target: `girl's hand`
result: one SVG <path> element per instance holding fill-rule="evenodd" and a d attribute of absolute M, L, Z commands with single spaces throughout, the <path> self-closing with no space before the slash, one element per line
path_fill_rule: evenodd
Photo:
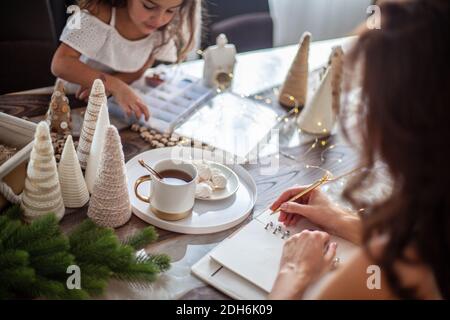
<path fill-rule="evenodd" d="M 302 217 L 306 218 L 323 229 L 327 232 L 341 237 L 355 243 L 359 243 L 361 235 L 361 223 L 359 217 L 354 214 L 344 210 L 332 202 L 320 189 L 316 189 L 310 192 L 295 202 L 287 202 L 289 199 L 305 189 L 307 187 L 294 187 L 286 191 L 272 204 L 271 209 L 276 210 L 280 205 L 280 211 L 279 221 L 284 223 L 287 226 L 294 226 Z"/>
<path fill-rule="evenodd" d="M 88 88 L 82 87 L 80 85 L 80 87 L 77 91 L 75 95 L 76 98 L 83 101 L 88 102 L 91 89 L 92 88 Z"/>
<path fill-rule="evenodd" d="M 129 117 L 133 112 L 139 120 L 142 114 L 145 116 L 145 120 L 148 121 L 150 114 L 147 106 L 131 88 L 125 83 L 119 79 L 115 79 L 114 83 L 111 87 L 111 92 L 120 106 L 126 113 Z"/>
<path fill-rule="evenodd" d="M 287 240 L 284 246 L 278 275 L 271 292 L 268 298 L 275 299 L 297 299 L 301 297 L 308 286 L 317 279 L 325 272 L 332 268 L 337 246 L 337 243 L 329 243 L 330 235 L 324 232 L 306 230 L 293 236 Z"/>

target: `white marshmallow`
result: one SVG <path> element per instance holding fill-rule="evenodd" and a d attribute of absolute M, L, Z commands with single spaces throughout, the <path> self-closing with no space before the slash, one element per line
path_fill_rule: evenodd
<path fill-rule="evenodd" d="M 205 183 L 202 182 L 202 183 L 197 184 L 196 189 L 196 197 L 203 198 L 207 198 L 211 197 L 213 190 L 209 184 Z"/>
<path fill-rule="evenodd" d="M 215 187 L 212 181 L 210 180 L 206 180 L 208 181 L 204 181 L 202 182 L 208 185 L 212 188 L 213 192 L 215 189 Z"/>
<path fill-rule="evenodd" d="M 207 164 L 203 163 L 196 165 L 198 173 L 199 176 L 201 181 L 205 181 L 210 180 L 212 175 L 211 170 Z"/>
<path fill-rule="evenodd" d="M 213 184 L 215 188 L 222 189 L 223 189 L 226 187 L 227 183 L 227 178 L 222 174 L 214 174 L 211 179 Z"/>

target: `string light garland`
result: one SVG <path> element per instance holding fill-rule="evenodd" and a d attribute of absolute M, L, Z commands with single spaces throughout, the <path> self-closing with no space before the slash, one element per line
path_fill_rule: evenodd
<path fill-rule="evenodd" d="M 329 136 L 325 137 L 315 137 L 308 149 L 303 153 L 301 157 L 297 157 L 279 149 L 279 154 L 298 163 L 304 162 L 310 153 L 318 148 L 324 148 L 320 154 L 320 160 L 321 164 L 325 163 L 327 153 L 337 147 L 337 144 L 328 144 Z M 280 86 L 277 86 L 265 91 L 268 93 L 258 93 L 253 95 L 241 94 L 241 98 L 250 98 L 268 106 L 273 107 L 273 103 L 279 101 Z M 294 96 L 285 94 L 284 97 L 293 102 L 294 107 L 284 114 L 277 117 L 277 123 L 276 127 L 282 126 L 288 126 L 291 122 L 296 120 L 301 111 L 301 107 Z M 176 145 L 183 146 L 200 146 L 205 149 L 213 150 L 215 149 L 199 141 L 197 141 L 184 137 L 179 137 L 179 139 L 176 143 Z M 329 64 L 323 66 L 311 71 L 311 74 L 316 76 L 319 81 L 322 79 Z M 217 78 L 217 86 L 216 91 L 218 95 L 229 90 L 229 86 L 221 84 Z M 318 165 L 304 164 L 305 169 L 315 169 L 330 173 L 332 173 Z M 181 69 L 181 63 L 177 63 L 172 66 L 175 74 Z M 336 161 L 340 164 L 344 158 L 344 154 L 341 152 L 339 157 Z M 231 82 L 234 78 L 234 74 L 232 73 L 227 74 L 227 79 Z M 298 127 L 295 131 L 300 135 L 304 134 L 310 136 L 309 134 L 305 133 Z M 200 49 L 195 52 L 201 57 L 203 57 L 204 51 Z M 325 128 L 323 134 L 331 134 Z M 162 145 L 154 146 L 155 147 L 164 147 Z M 317 126 L 322 126 L 319 122 Z"/>

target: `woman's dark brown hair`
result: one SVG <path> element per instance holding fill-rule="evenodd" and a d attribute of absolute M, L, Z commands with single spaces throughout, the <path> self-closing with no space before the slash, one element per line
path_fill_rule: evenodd
<path fill-rule="evenodd" d="M 188 54 L 195 46 L 195 37 L 197 30 L 201 27 L 197 25 L 198 21 L 197 20 L 196 14 L 201 11 L 196 7 L 201 5 L 201 0 L 183 0 L 182 4 L 176 15 L 173 19 L 172 22 L 160 29 L 163 33 L 163 41 L 159 46 L 155 48 L 155 51 L 163 46 L 173 39 L 177 48 L 177 52 L 178 62 L 184 61 Z M 87 9 L 99 4 L 105 4 L 111 7 L 125 7 L 127 4 L 127 0 L 78 0 L 81 9 Z"/>
<path fill-rule="evenodd" d="M 394 263 L 400 261 L 413 264 L 418 262 L 426 264 L 433 272 L 443 298 L 450 298 L 450 201 L 448 185 L 450 178 L 450 163 L 445 153 L 449 147 L 450 122 L 449 17 L 449 0 L 411 0 L 407 1 L 384 1 L 381 5 L 381 29 L 367 30 L 362 33 L 347 58 L 350 74 L 361 72 L 361 100 L 357 112 L 359 120 L 361 157 L 361 164 L 372 170 L 377 161 L 385 163 L 393 183 L 391 192 L 386 198 L 374 204 L 363 200 L 364 191 L 371 186 L 374 170 L 365 171 L 350 181 L 343 195 L 358 208 L 366 208 L 363 216 L 363 241 L 369 253 L 385 274 L 392 290 L 401 298 L 419 298 L 416 288 L 408 288 L 403 285 L 394 269 Z M 376 256 L 369 251 L 369 242 L 381 233 L 388 237 L 381 255 Z M 405 256 L 406 248 L 413 248 L 421 261 L 413 261 Z M 351 129 L 347 128 L 346 133 L 348 138 Z"/>

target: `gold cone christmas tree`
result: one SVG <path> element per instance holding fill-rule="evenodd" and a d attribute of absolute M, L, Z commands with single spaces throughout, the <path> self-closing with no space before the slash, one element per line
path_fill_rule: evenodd
<path fill-rule="evenodd" d="M 342 86 L 343 69 L 343 65 L 344 53 L 341 46 L 334 47 L 330 56 L 329 65 L 331 68 L 331 75 L 332 97 L 332 105 L 334 113 L 338 115 L 340 108 L 340 101 Z"/>
<path fill-rule="evenodd" d="M 21 206 L 24 211 L 24 219 L 29 222 L 35 219 L 52 212 L 60 219 L 63 217 L 65 210 L 58 177 L 56 163 L 48 125 L 44 120 L 38 124 L 34 139 L 34 143 L 27 169 L 27 173 L 24 190 L 22 194 L 21 202 Z"/>
<path fill-rule="evenodd" d="M 306 102 L 308 86 L 308 75 L 309 69 L 308 65 L 309 51 L 311 36 L 310 32 L 305 32 L 302 36 L 297 54 L 291 66 L 284 83 L 280 91 L 279 97 L 279 101 L 283 106 L 292 108 L 295 107 L 297 102 L 299 107 L 304 106 Z"/>
<path fill-rule="evenodd" d="M 79 208 L 84 206 L 89 200 L 89 195 L 79 162 L 76 153 L 71 135 L 69 135 L 65 143 L 58 169 L 59 179 L 64 203 L 67 208 Z"/>
<path fill-rule="evenodd" d="M 106 227 L 118 227 L 126 223 L 131 218 L 131 207 L 128 193 L 126 173 L 123 150 L 119 134 L 117 130 L 114 126 L 109 126 L 106 133 L 104 147 L 97 176 L 94 187 L 88 211 L 88 215 L 96 224 Z"/>
<path fill-rule="evenodd" d="M 62 80 L 58 80 L 56 83 L 55 88 L 50 101 L 49 108 L 46 115 L 46 118 L 52 132 L 56 132 L 60 134 L 65 134 L 70 132 L 72 128 L 70 108 L 69 101 L 65 93 L 64 85 Z"/>
<path fill-rule="evenodd" d="M 106 103 L 107 100 L 103 83 L 100 79 L 96 79 L 92 87 L 86 112 L 84 118 L 82 129 L 80 135 L 79 143 L 77 151 L 78 158 L 82 169 L 86 169 L 89 154 L 96 126 L 98 116 L 101 106 Z"/>

